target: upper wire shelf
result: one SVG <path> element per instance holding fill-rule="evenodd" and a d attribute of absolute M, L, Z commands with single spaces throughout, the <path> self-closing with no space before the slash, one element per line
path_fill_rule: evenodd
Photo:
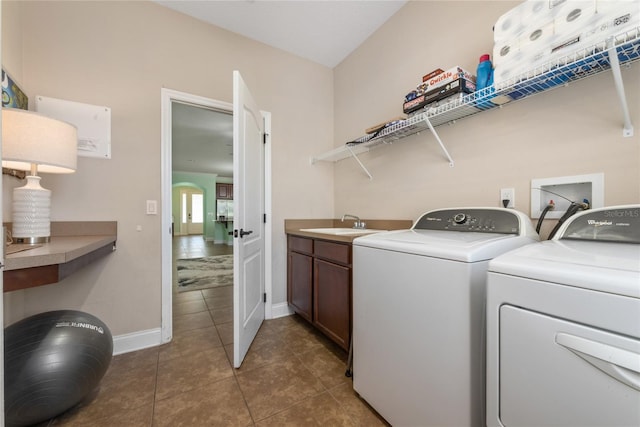
<path fill-rule="evenodd" d="M 453 122 L 466 117 L 532 96 L 611 69 L 612 63 L 629 64 L 640 59 L 640 26 L 630 30 L 568 55 L 534 68 L 502 83 L 482 89 L 456 100 L 413 115 L 405 120 L 386 127 L 375 136 L 367 135 L 311 159 L 312 163 L 319 161 L 336 161 L 365 152 L 381 144 L 389 144 L 406 137 L 430 129 L 429 123 L 434 127 Z M 610 58 L 609 53 L 614 45 L 618 58 Z"/>

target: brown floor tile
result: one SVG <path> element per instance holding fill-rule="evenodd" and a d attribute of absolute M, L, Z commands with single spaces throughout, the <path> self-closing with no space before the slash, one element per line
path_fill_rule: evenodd
<path fill-rule="evenodd" d="M 308 330 L 312 329 L 308 322 L 297 315 L 293 315 L 289 316 L 286 316 L 274 319 L 270 319 L 265 321 L 262 326 L 261 331 L 269 332 L 273 332 L 279 335 L 280 334 L 285 331 L 294 328 L 300 328 Z"/>
<path fill-rule="evenodd" d="M 299 361 L 291 360 L 273 363 L 251 370 L 238 370 L 236 377 L 254 420 L 260 420 L 272 415 L 324 390 L 322 383 L 309 372 Z"/>
<path fill-rule="evenodd" d="M 233 296 L 220 296 L 216 297 L 206 298 L 205 301 L 206 304 L 210 310 L 222 308 L 233 307 Z"/>
<path fill-rule="evenodd" d="M 145 408 L 151 410 L 153 406 L 157 366 L 145 366 L 137 369 L 119 370 L 109 371 L 102 380 L 98 389 L 84 401 L 59 417 L 61 425 L 91 423 L 96 420 L 111 417 L 115 414 L 126 410 L 139 409 L 144 410 Z"/>
<path fill-rule="evenodd" d="M 241 369 L 243 372 L 257 368 L 270 363 L 281 362 L 288 360 L 295 360 L 295 355 L 289 350 L 284 342 L 272 338 L 264 335 L 259 332 L 251 346 L 242 364 Z"/>
<path fill-rule="evenodd" d="M 153 414 L 153 406 L 146 405 L 142 407 L 129 410 L 120 410 L 116 411 L 110 416 L 103 418 L 88 420 L 82 420 L 81 417 L 72 417 L 62 420 L 54 420 L 47 425 L 50 426 L 81 427 L 111 427 L 116 426 L 139 427 L 146 427 L 151 426 Z"/>
<path fill-rule="evenodd" d="M 295 354 L 301 354 L 313 350 L 320 350 L 324 348 L 328 340 L 317 331 L 308 329 L 305 325 L 301 327 L 292 327 L 283 329 L 279 335 L 282 340 L 286 341 L 289 349 L 291 351 Z"/>
<path fill-rule="evenodd" d="M 181 315 L 174 315 L 173 328 L 173 335 L 176 336 L 183 332 L 203 328 L 210 327 L 214 325 L 209 312 L 205 310 L 205 312 Z"/>
<path fill-rule="evenodd" d="M 188 391 L 225 378 L 233 377 L 233 371 L 231 366 L 228 361 L 224 348 L 219 347 L 213 349 L 191 354 L 183 358 L 176 358 L 170 359 L 159 364 L 156 391 L 156 399 L 163 399 L 173 395 Z"/>
<path fill-rule="evenodd" d="M 124 371 L 149 367 L 156 367 L 158 362 L 158 355 L 160 347 L 153 347 L 150 348 L 114 356 L 111 361 L 107 374 L 108 375 L 113 371 L 121 372 Z"/>
<path fill-rule="evenodd" d="M 228 307 L 226 308 L 222 308 L 211 310 L 211 316 L 215 324 L 217 325 L 225 323 L 233 322 L 234 318 L 233 317 L 233 307 Z"/>
<path fill-rule="evenodd" d="M 180 358 L 183 360 L 193 354 L 223 346 L 215 327 L 210 327 L 186 331 L 175 336 L 171 342 L 160 347 L 159 352 L 159 360 L 161 363 L 174 358 Z"/>
<path fill-rule="evenodd" d="M 281 426 L 289 426 L 293 427 L 304 426 L 355 426 L 357 425 L 340 405 L 327 391 L 303 401 L 277 414 L 256 423 L 256 427 Z"/>
<path fill-rule="evenodd" d="M 174 293 L 172 297 L 173 304 L 183 303 L 184 302 L 204 299 L 201 290 L 195 290 L 197 291 L 178 292 Z"/>
<path fill-rule="evenodd" d="M 207 311 L 209 308 L 203 299 L 201 298 L 178 303 L 174 303 L 173 309 L 173 313 L 178 316 L 186 314 L 190 314 Z"/>
<path fill-rule="evenodd" d="M 233 286 L 223 286 L 219 287 L 212 288 L 206 289 L 201 290 L 203 296 L 205 299 L 219 297 L 233 297 Z"/>
<path fill-rule="evenodd" d="M 156 401 L 153 427 L 173 426 L 210 426 L 214 425 L 229 426 L 245 426 L 252 425 L 252 420 L 242 395 L 234 378 L 230 378 L 202 386 L 185 393 L 179 394 L 167 399 Z"/>
<path fill-rule="evenodd" d="M 224 349 L 228 359 L 230 365 L 233 366 L 233 353 L 234 349 L 233 342 L 232 344 L 224 345 Z"/>
<path fill-rule="evenodd" d="M 215 326 L 217 330 L 223 345 L 232 344 L 234 339 L 233 323 L 228 323 L 218 324 Z"/>
<path fill-rule="evenodd" d="M 311 371 L 313 375 L 321 381 L 325 387 L 330 388 L 343 383 L 347 383 L 351 386 L 352 380 L 345 376 L 346 369 L 346 365 L 345 361 L 327 349 L 321 350 L 314 350 L 304 353 L 298 355 L 304 366 Z"/>
<path fill-rule="evenodd" d="M 355 423 L 360 426 L 388 426 L 390 425 L 372 409 L 365 401 L 361 399 L 353 389 L 352 384 L 344 383 L 329 390 L 330 394 L 336 399 Z"/>

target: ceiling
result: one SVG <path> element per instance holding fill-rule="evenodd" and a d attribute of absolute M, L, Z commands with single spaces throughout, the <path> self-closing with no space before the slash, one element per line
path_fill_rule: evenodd
<path fill-rule="evenodd" d="M 156 3 L 241 35 L 331 68 L 335 67 L 405 4 L 407 0 L 288 0 L 284 1 L 266 0 L 235 0 L 229 1 L 207 0 L 154 0 Z M 174 103 L 172 122 L 173 170 L 178 171 L 216 174 L 225 177 L 232 177 L 232 115 L 187 105 Z"/>
<path fill-rule="evenodd" d="M 408 0 L 288 0 L 284 1 L 266 0 L 234 0 L 230 1 L 206 0 L 155 0 L 156 3 L 233 32 L 332 68 L 336 66 L 403 6 Z"/>
<path fill-rule="evenodd" d="M 172 170 L 176 171 L 217 174 L 218 176 L 233 177 L 233 127 L 231 114 L 175 102 L 172 105 Z"/>

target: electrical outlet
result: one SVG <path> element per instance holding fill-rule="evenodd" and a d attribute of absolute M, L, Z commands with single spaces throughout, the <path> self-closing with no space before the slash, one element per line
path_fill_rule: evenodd
<path fill-rule="evenodd" d="M 500 190 L 500 207 L 514 208 L 515 204 L 515 189 L 513 188 L 504 188 Z M 509 200 L 508 204 L 504 207 L 504 200 Z"/>

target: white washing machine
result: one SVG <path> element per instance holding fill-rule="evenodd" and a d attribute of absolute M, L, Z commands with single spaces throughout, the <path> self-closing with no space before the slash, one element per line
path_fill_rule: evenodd
<path fill-rule="evenodd" d="M 487 426 L 640 426 L 640 204 L 589 210 L 576 215 L 566 222 L 553 240 L 521 248 L 496 258 L 489 263 L 487 298 Z"/>
<path fill-rule="evenodd" d="M 374 234 L 353 240 L 353 383 L 355 391 L 394 426 L 467 426 L 484 424 L 484 312 L 486 273 L 489 259 L 521 246 L 539 241 L 528 216 L 514 210 L 497 208 L 456 208 L 431 211 L 423 214 L 411 229 Z"/>

